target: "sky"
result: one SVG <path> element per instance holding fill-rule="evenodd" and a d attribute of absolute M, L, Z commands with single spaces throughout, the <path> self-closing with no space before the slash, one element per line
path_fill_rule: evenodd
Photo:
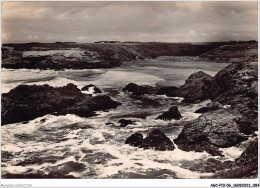
<path fill-rule="evenodd" d="M 199 2 L 175 2 L 173 1 L 163 2 L 64 2 L 2 2 L 2 16 L 1 35 L 2 43 L 48 42 L 64 41 L 83 42 L 91 42 L 105 40 L 130 41 L 151 42 L 151 41 L 162 42 L 205 42 L 218 41 L 241 40 L 258 40 L 257 36 L 258 32 L 258 6 L 257 2 L 223 2 Z"/>

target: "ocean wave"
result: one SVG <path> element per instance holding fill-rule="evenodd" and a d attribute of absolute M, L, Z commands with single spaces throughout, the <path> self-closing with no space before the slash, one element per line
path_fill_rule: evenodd
<path fill-rule="evenodd" d="M 135 72 L 121 71 L 107 71 L 107 72 L 101 75 L 97 80 L 93 82 L 94 85 L 103 86 L 111 85 L 115 87 L 123 87 L 128 84 L 132 82 L 137 84 L 140 85 L 153 85 L 158 81 L 160 81 L 165 80 L 159 77 L 147 74 L 139 73 Z"/>

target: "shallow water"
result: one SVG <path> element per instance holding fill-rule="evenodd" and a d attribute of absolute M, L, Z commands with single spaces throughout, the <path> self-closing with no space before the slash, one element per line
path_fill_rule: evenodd
<path fill-rule="evenodd" d="M 2 93 L 6 92 L 20 84 L 48 84 L 52 86 L 63 86 L 69 83 L 74 83 L 80 88 L 88 84 L 94 84 L 115 100 L 121 102 L 121 106 L 107 112 L 98 112 L 98 116 L 87 118 L 81 118 L 74 115 L 58 116 L 46 115 L 25 123 L 10 124 L 2 127 L 2 174 L 38 174 L 47 175 L 53 173 L 65 175 L 72 175 L 78 178 L 199 178 L 212 175 L 224 161 L 232 161 L 242 153 L 242 148 L 234 147 L 223 150 L 225 157 L 213 157 L 205 152 L 187 152 L 179 150 L 177 145 L 175 151 L 163 151 L 145 150 L 124 144 L 125 139 L 133 133 L 139 132 L 146 136 L 153 128 L 159 128 L 172 140 L 178 136 L 185 122 L 196 118 L 201 114 L 194 114 L 195 110 L 206 105 L 209 101 L 204 101 L 198 104 L 187 104 L 181 103 L 181 98 L 151 95 L 146 97 L 145 101 L 138 100 L 121 91 L 124 86 L 131 82 L 144 85 L 179 86 L 184 83 L 188 76 L 197 71 L 201 70 L 213 76 L 226 65 L 206 62 L 179 62 L 156 60 L 144 60 L 146 61 L 129 62 L 120 67 L 112 69 L 72 70 L 59 71 L 45 70 L 12 70 L 2 69 Z M 183 117 L 180 121 L 175 120 L 169 121 L 155 120 L 158 115 L 169 109 L 173 105 L 177 105 Z M 134 120 L 136 123 L 120 128 L 118 122 L 121 118 Z"/>

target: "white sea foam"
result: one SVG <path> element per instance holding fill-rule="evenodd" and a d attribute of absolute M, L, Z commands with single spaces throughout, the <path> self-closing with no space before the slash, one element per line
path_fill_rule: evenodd
<path fill-rule="evenodd" d="M 82 91 L 82 93 L 89 94 L 94 94 L 95 90 L 94 92 L 94 87 L 89 87 L 88 90 Z"/>
<path fill-rule="evenodd" d="M 47 84 L 53 87 L 59 87 L 64 86 L 70 83 L 72 83 L 76 85 L 80 84 L 76 81 L 70 79 L 59 77 L 57 77 L 52 80 L 48 81 L 44 81 L 29 83 L 26 84 L 29 85 L 35 85 L 33 84 L 42 85 Z"/>
<path fill-rule="evenodd" d="M 158 160 L 168 160 L 172 161 L 176 160 L 171 158 L 178 153 L 174 153 L 174 151 L 158 152 L 160 151 L 146 150 L 138 149 L 135 151 L 133 151 L 127 155 L 123 155 L 117 152 L 117 153 L 112 150 L 112 153 L 119 158 L 115 161 L 118 163 L 122 163 L 122 165 L 118 166 L 113 166 L 103 167 L 100 169 L 101 175 L 100 173 L 99 178 L 103 178 L 111 176 L 119 172 L 120 171 L 129 172 L 133 172 L 138 173 L 143 172 L 145 175 L 145 171 L 152 169 L 160 169 L 164 170 L 166 169 L 175 172 L 177 177 L 180 178 L 199 178 L 204 175 L 212 175 L 211 173 L 207 173 L 205 174 L 191 171 L 180 167 L 176 164 L 171 164 L 171 162 L 167 161 L 164 163 L 155 161 L 155 159 Z M 109 148 L 110 147 L 105 147 L 107 153 L 110 149 L 106 149 Z M 135 164 L 137 163 L 141 164 L 141 167 Z M 110 161 L 110 164 L 116 162 L 114 161 Z M 123 148 L 127 150 L 127 147 Z"/>
<path fill-rule="evenodd" d="M 233 161 L 243 153 L 243 149 L 238 147 L 232 146 L 234 147 L 224 148 L 220 148 L 220 151 L 222 151 L 224 156 L 230 160 L 231 160 Z"/>
<path fill-rule="evenodd" d="M 7 173 L 19 174 L 23 174 L 29 169 L 27 167 L 21 166 L 12 166 L 10 165 L 6 167 L 4 171 L 9 172 Z"/>
<path fill-rule="evenodd" d="M 126 85 L 127 84 L 132 82 L 141 85 L 150 85 L 154 84 L 158 81 L 160 81 L 165 80 L 159 77 L 147 74 L 139 73 L 135 72 L 121 71 L 107 71 L 106 73 L 101 75 L 93 84 L 98 85 L 106 86 L 107 85 L 112 85 L 121 87 Z"/>

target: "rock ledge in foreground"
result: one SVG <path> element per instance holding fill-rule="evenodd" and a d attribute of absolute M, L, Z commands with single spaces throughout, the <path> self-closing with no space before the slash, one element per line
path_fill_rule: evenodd
<path fill-rule="evenodd" d="M 76 85 L 70 83 L 63 87 L 52 87 L 46 84 L 42 86 L 36 85 L 20 85 L 6 93 L 2 95 L 2 107 L 1 109 L 2 117 L 1 121 L 2 125 L 20 122 L 24 121 L 28 121 L 47 114 L 54 114 L 58 115 L 73 114 L 78 115 L 82 117 L 89 117 L 95 115 L 95 111 L 112 109 L 117 107 L 120 103 L 114 101 L 108 96 L 103 96 L 91 97 L 83 93 L 78 89 Z"/>

